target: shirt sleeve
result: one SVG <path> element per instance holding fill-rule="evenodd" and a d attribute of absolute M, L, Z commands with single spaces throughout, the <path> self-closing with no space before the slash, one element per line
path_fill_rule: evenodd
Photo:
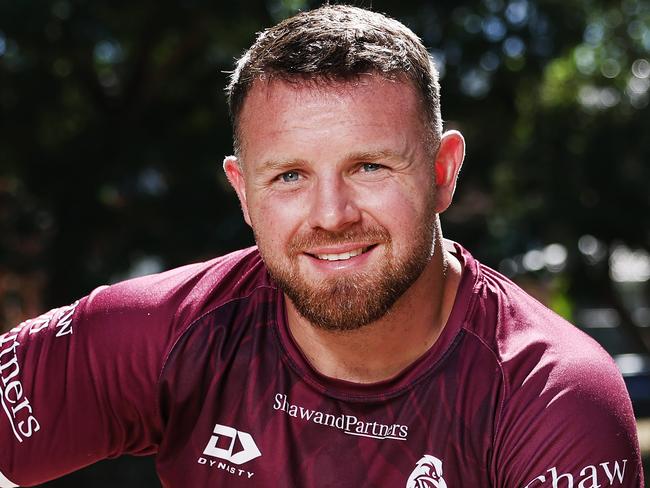
<path fill-rule="evenodd" d="M 0 337 L 0 488 L 34 485 L 60 476 L 100 460 L 125 454 L 144 455 L 156 452 L 161 433 L 161 421 L 157 406 L 157 383 L 166 350 L 172 338 L 168 308 L 159 304 L 165 297 L 153 297 L 147 281 L 135 281 L 113 286 L 100 288 L 81 300 L 22 323 Z"/>
<path fill-rule="evenodd" d="M 610 357 L 597 346 L 578 338 L 574 345 L 573 355 L 567 361 L 566 350 L 560 361 L 540 344 L 526 349 L 509 363 L 511 382 L 507 386 L 496 436 L 492 470 L 493 485 L 502 488 L 587 487 L 611 486 L 629 488 L 643 488 L 643 475 L 634 415 L 623 380 Z"/>

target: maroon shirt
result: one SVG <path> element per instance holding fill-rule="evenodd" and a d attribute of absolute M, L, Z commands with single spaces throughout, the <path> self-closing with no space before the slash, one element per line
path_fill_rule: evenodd
<path fill-rule="evenodd" d="M 164 487 L 408 487 L 502 487 L 506 488 L 644 486 L 633 412 L 623 382 L 611 359 L 594 341 L 528 296 L 509 280 L 474 260 L 466 250 L 454 245 L 464 269 L 453 310 L 441 337 L 426 354 L 392 380 L 364 385 L 331 379 L 316 372 L 297 348 L 287 328 L 283 294 L 270 279 L 256 249 L 243 250 L 217 259 L 97 289 L 83 300 L 23 323 L 0 338 L 0 488 L 37 484 L 105 458 L 128 454 L 155 454 L 158 473 Z"/>

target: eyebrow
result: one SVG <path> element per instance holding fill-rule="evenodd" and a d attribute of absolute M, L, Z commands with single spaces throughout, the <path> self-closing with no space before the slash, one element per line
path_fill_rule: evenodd
<path fill-rule="evenodd" d="M 344 160 L 348 161 L 352 160 L 361 161 L 372 161 L 386 159 L 400 159 L 405 157 L 390 150 L 379 150 L 377 151 L 372 151 L 352 152 L 345 155 Z M 261 165 L 261 169 L 271 171 L 282 171 L 301 166 L 307 165 L 309 161 L 299 158 L 294 159 L 271 159 L 267 160 Z"/>
<path fill-rule="evenodd" d="M 367 151 L 350 153 L 344 158 L 347 160 L 356 160 L 369 161 L 385 159 L 394 159 L 401 158 L 404 157 L 390 150 L 380 150 L 376 151 Z"/>
<path fill-rule="evenodd" d="M 275 160 L 271 159 L 265 161 L 261 166 L 261 170 L 274 171 L 281 171 L 296 167 L 306 165 L 307 161 L 303 159 L 285 159 Z"/>

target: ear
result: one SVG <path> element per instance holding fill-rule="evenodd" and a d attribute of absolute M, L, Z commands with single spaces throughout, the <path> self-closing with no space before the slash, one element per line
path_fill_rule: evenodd
<path fill-rule="evenodd" d="M 224 159 L 223 168 L 229 182 L 234 189 L 240 201 L 245 221 L 250 226 L 251 222 L 247 203 L 245 181 L 242 168 L 238 160 L 235 156 L 228 156 Z"/>
<path fill-rule="evenodd" d="M 435 194 L 436 213 L 440 213 L 446 210 L 451 203 L 455 189 L 458 175 L 464 159 L 465 153 L 465 144 L 464 139 L 461 133 L 455 130 L 444 132 L 442 136 L 439 149 L 435 161 L 435 174 L 436 196 Z"/>

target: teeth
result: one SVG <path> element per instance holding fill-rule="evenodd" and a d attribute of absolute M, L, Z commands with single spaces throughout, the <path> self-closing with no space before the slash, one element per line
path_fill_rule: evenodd
<path fill-rule="evenodd" d="M 358 249 L 347 252 L 339 254 L 315 254 L 318 259 L 331 261 L 346 260 L 359 255 L 363 253 L 365 249 L 363 248 Z"/>

